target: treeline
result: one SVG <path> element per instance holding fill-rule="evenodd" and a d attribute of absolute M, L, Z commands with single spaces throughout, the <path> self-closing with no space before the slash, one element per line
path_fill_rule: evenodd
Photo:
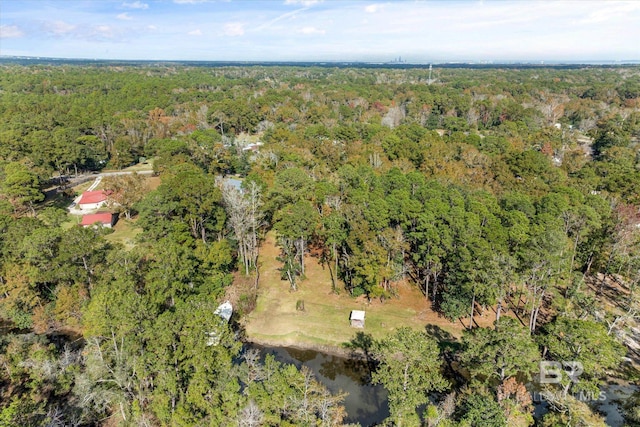
<path fill-rule="evenodd" d="M 470 314 L 470 328 L 475 305 L 502 306 L 508 300 L 531 319 L 530 330 L 535 331 L 537 314 L 543 302 L 550 303 L 559 287 L 564 290 L 553 303 L 564 306 L 570 298 L 580 298 L 584 279 L 582 271 L 627 271 L 632 291 L 637 287 L 636 262 L 625 251 L 634 249 L 621 241 L 634 232 L 633 208 L 620 203 L 614 209 L 599 195 L 583 194 L 572 188 L 559 185 L 538 199 L 519 191 L 508 191 L 498 197 L 483 189 L 468 189 L 454 184 L 428 179 L 420 172 L 402 173 L 397 167 L 380 174 L 369 166 L 355 167 L 348 165 L 337 171 L 336 180 L 315 182 L 299 168 L 290 168 L 276 174 L 268 206 L 274 210 L 273 223 L 281 242 L 285 255 L 292 255 L 292 260 L 284 265 L 293 269 L 287 277 L 304 276 L 302 251 L 308 245 L 318 245 L 325 251 L 323 256 L 335 276 L 341 279 L 352 296 L 365 294 L 371 298 L 388 298 L 394 295 L 393 283 L 408 278 L 421 287 L 426 297 L 452 320 Z"/>
<path fill-rule="evenodd" d="M 322 125 L 332 138 L 343 140 L 364 139 L 369 126 L 381 123 L 391 125 L 414 123 L 429 129 L 444 129 L 450 132 L 478 129 L 527 140 L 528 146 L 547 141 L 560 150 L 558 137 L 542 141 L 531 140 L 531 134 L 557 122 L 569 124 L 584 131 L 597 130 L 598 123 L 618 119 L 627 136 L 638 133 L 637 100 L 640 95 L 640 82 L 634 68 L 574 70 L 530 69 L 509 71 L 495 70 L 439 70 L 435 84 L 428 85 L 426 70 L 387 70 L 259 67 L 239 68 L 190 68 L 36 66 L 32 67 L 2 66 L 0 113 L 4 124 L 0 138 L 3 159 L 20 160 L 25 156 L 48 178 L 50 173 L 76 168 L 85 169 L 100 168 L 108 161 L 118 169 L 145 153 L 144 147 L 151 139 L 190 133 L 197 129 L 216 129 L 222 136 L 292 126 Z"/>
<path fill-rule="evenodd" d="M 232 330 L 213 313 L 234 278 L 257 274 L 261 238 L 273 229 L 281 246 L 282 276 L 294 290 L 305 283 L 305 261 L 312 252 L 330 271 L 335 291 L 382 301 L 396 296 L 396 283 L 407 280 L 422 290 L 426 303 L 450 319 L 463 319 L 468 329 L 458 347 L 438 346 L 432 335 L 405 330 L 365 345 L 375 363 L 373 378 L 390 392 L 391 422 L 397 425 L 531 425 L 532 406 L 524 385 L 541 358 L 578 361 L 588 368 L 578 388 L 565 377 L 543 426 L 582 420 L 583 425 L 602 423 L 586 406 L 571 397 L 571 391 L 596 391 L 599 377 L 618 364 L 624 352 L 614 337 L 638 314 L 640 157 L 637 144 L 640 133 L 640 75 L 637 68 L 484 70 L 442 69 L 429 82 L 427 70 L 242 67 L 217 68 L 143 67 L 4 66 L 0 75 L 0 255 L 0 316 L 12 331 L 0 340 L 3 370 L 0 425 L 98 425 L 108 418 L 126 425 L 339 425 L 345 418 L 341 395 L 332 395 L 308 373 L 242 352 Z M 142 231 L 133 250 L 104 240 L 104 230 L 69 228 L 64 210 L 43 204 L 42 188 L 54 177 L 133 164 L 141 157 L 151 158 L 163 184 L 125 207 Z M 440 360 L 456 361 L 467 378 L 452 384 L 442 376 Z M 495 306 L 495 329 L 475 328 L 474 314 Z M 244 192 L 234 191 L 218 181 L 229 173 L 242 176 Z M 619 290 L 614 311 L 603 297 L 613 281 Z M 249 137 L 264 142 L 257 151 L 241 149 Z M 251 291 L 241 298 L 238 315 L 251 308 Z"/>

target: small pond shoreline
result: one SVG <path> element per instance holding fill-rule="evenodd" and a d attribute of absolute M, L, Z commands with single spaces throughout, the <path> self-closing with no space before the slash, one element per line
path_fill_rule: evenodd
<path fill-rule="evenodd" d="M 249 336 L 243 338 L 245 347 L 258 347 L 273 354 L 277 353 L 283 362 L 309 366 L 317 376 L 319 380 L 333 391 L 348 389 L 352 395 L 345 400 L 349 422 L 359 422 L 363 425 L 374 425 L 383 421 L 388 414 L 388 404 L 386 400 L 386 393 L 381 386 L 372 386 L 363 372 L 358 373 L 357 366 L 365 366 L 358 362 L 367 362 L 366 354 L 362 349 L 346 347 L 348 343 L 342 346 L 297 341 L 289 337 L 281 339 Z M 600 388 L 607 398 L 600 402 L 592 402 L 592 408 L 604 416 L 607 424 L 614 427 L 622 427 L 625 422 L 621 412 L 621 404 L 639 388 L 634 381 L 621 377 L 621 372 L 611 372 Z M 345 375 L 340 383 L 334 382 L 335 378 L 322 375 L 335 369 Z M 537 402 L 536 407 L 536 418 L 540 417 L 548 410 L 545 402 Z M 369 407 L 365 403 L 374 396 L 377 404 Z M 626 360 L 631 370 L 637 368 L 633 360 Z M 366 416 L 359 413 L 366 407 Z"/>
<path fill-rule="evenodd" d="M 366 360 L 367 358 L 365 352 L 359 349 L 309 343 L 301 341 L 297 341 L 293 343 L 288 340 L 268 339 L 253 337 L 245 337 L 242 343 L 249 345 L 256 345 L 264 347 L 269 347 L 288 348 L 298 350 L 311 350 L 331 356 L 341 357 L 341 358 L 357 360 Z"/>
<path fill-rule="evenodd" d="M 245 349 L 257 349 L 263 357 L 270 354 L 276 361 L 287 364 L 293 364 L 299 369 L 303 366 L 307 368 L 315 375 L 316 379 L 332 393 L 345 393 L 343 404 L 346 412 L 345 423 L 356 423 L 364 427 L 376 426 L 389 416 L 388 394 L 385 388 L 380 384 L 371 384 L 370 368 L 363 353 L 355 353 L 346 348 L 324 345 L 302 343 L 301 345 L 292 346 L 290 341 L 274 340 L 277 344 L 269 345 L 265 344 L 268 340 L 244 340 Z"/>

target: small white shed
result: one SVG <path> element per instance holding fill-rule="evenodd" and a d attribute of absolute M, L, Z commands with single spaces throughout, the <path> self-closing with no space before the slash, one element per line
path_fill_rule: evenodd
<path fill-rule="evenodd" d="M 365 311 L 357 310 L 352 310 L 350 316 L 350 321 L 351 327 L 362 328 L 364 328 L 365 324 Z"/>
<path fill-rule="evenodd" d="M 221 323 L 229 323 L 233 313 L 233 307 L 229 301 L 225 301 L 224 303 L 219 306 L 213 313 L 221 318 Z M 207 346 L 219 345 L 220 340 L 220 336 L 219 332 L 215 331 L 207 332 Z"/>
<path fill-rule="evenodd" d="M 229 301 L 226 301 L 218 307 L 213 313 L 217 315 L 224 319 L 228 323 L 230 320 L 232 316 L 233 311 L 233 307 Z"/>

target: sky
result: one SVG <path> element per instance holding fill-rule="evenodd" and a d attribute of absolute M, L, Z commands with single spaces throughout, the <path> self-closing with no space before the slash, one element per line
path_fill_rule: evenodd
<path fill-rule="evenodd" d="M 558 0 L 535 1 L 531 0 L 397 1 L 289 0 L 270 1 L 259 0 L 0 0 L 0 55 L 66 58 L 140 60 L 267 61 L 345 61 L 386 62 L 401 59 L 410 63 L 445 62 L 640 61 L 640 1 Z"/>

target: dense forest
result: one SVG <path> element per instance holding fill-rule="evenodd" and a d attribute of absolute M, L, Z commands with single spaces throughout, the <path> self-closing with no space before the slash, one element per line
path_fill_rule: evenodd
<path fill-rule="evenodd" d="M 427 305 L 451 321 L 462 319 L 466 327 L 460 339 L 445 343 L 427 330 L 404 328 L 366 343 L 372 381 L 387 388 L 391 415 L 381 426 L 602 426 L 605 422 L 584 397 L 597 395 L 604 376 L 638 382 L 640 356 L 637 329 L 640 313 L 640 67 L 433 69 L 355 68 L 250 66 L 244 67 L 21 65 L 0 66 L 0 366 L 0 426 L 336 426 L 345 423 L 344 394 L 330 392 L 307 371 L 242 348 L 241 318 L 251 310 L 260 291 L 260 248 L 267 232 L 278 237 L 282 277 L 291 293 L 305 283 L 305 264 L 312 255 L 330 270 L 335 291 L 381 303 L 398 297 L 397 283 L 406 281 L 421 291 Z M 161 184 L 148 192 L 138 176 L 108 180 L 123 216 L 141 230 L 131 248 L 106 238 L 111 229 L 73 226 L 66 209 L 73 196 L 69 181 L 74 176 L 124 168 L 150 158 Z M 567 370 L 558 372 L 558 383 L 536 384 L 550 405 L 545 416 L 533 418 L 532 390 L 537 381 L 540 361 L 577 362 L 581 368 L 579 382 Z M 256 284 L 241 288 L 231 324 L 224 323 L 214 310 L 240 281 Z M 633 394 L 622 407 L 629 426 L 640 425 L 640 393 Z M 496 314 L 493 327 L 477 327 L 473 315 L 492 306 Z M 242 191 L 219 184 L 228 175 L 242 180 Z"/>

